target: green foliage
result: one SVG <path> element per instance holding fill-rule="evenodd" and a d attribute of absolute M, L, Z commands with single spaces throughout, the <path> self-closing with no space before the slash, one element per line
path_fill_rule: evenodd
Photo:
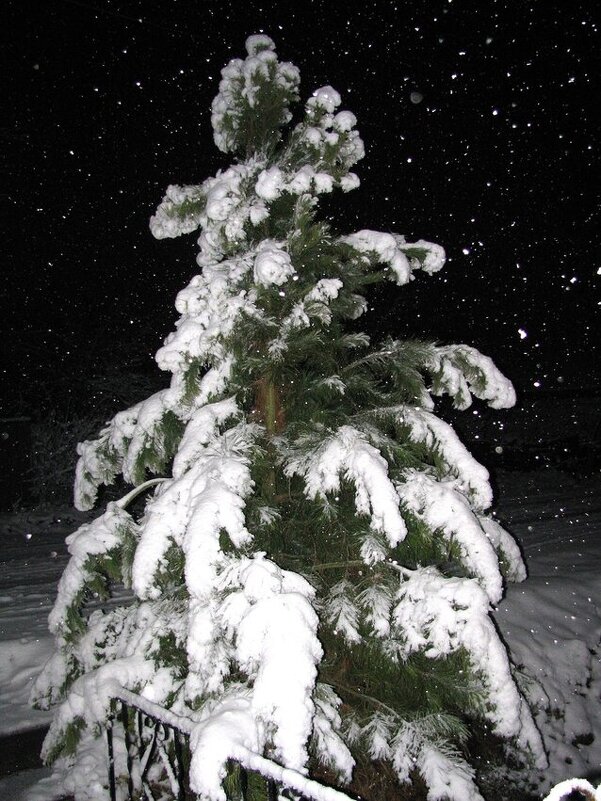
<path fill-rule="evenodd" d="M 187 672 L 187 656 L 185 643 L 181 642 L 173 630 L 157 636 L 156 647 L 151 655 L 154 660 L 157 668 L 164 665 L 174 669 L 175 676 L 180 679 L 184 679 Z"/>
<path fill-rule="evenodd" d="M 268 801 L 269 796 L 268 791 L 267 782 L 260 774 L 243 769 L 239 764 L 232 761 L 227 763 L 226 770 L 226 776 L 223 783 L 223 788 L 226 795 L 227 801 Z"/>
<path fill-rule="evenodd" d="M 278 63 L 275 59 L 256 66 L 246 80 L 242 74 L 231 78 L 231 91 L 233 99 L 222 118 L 221 126 L 227 142 L 227 151 L 248 157 L 258 152 L 268 155 L 272 154 L 280 139 L 280 127 L 288 121 L 287 109 L 290 103 L 298 98 L 297 88 L 277 79 L 278 71 Z M 248 86 L 252 87 L 249 93 Z"/>
<path fill-rule="evenodd" d="M 419 652 L 410 655 L 406 661 L 399 661 L 386 656 L 377 642 L 368 640 L 349 649 L 338 636 L 322 630 L 322 641 L 327 655 L 320 669 L 320 680 L 334 688 L 357 720 L 367 722 L 376 712 L 394 716 L 399 722 L 427 715 L 444 715 L 456 719 L 459 730 L 461 721 L 474 720 L 482 715 L 484 688 L 471 668 L 468 655 L 462 651 L 440 658 L 432 659 Z"/>
<path fill-rule="evenodd" d="M 144 445 L 137 455 L 132 471 L 132 480 L 135 485 L 144 483 L 146 477 L 146 471 L 156 474 L 161 474 L 175 454 L 185 428 L 184 424 L 173 411 L 167 410 L 153 431 L 146 434 Z"/>
<path fill-rule="evenodd" d="M 155 577 L 156 586 L 160 589 L 161 595 L 163 597 L 171 598 L 172 600 L 185 599 L 188 595 L 184 578 L 185 560 L 185 556 L 182 549 L 172 541 L 167 550 Z"/>
<path fill-rule="evenodd" d="M 49 752 L 45 756 L 45 764 L 50 765 L 61 756 L 71 756 L 76 752 L 82 733 L 86 726 L 84 719 L 78 716 L 68 723 L 62 733 L 62 737 L 57 741 Z"/>
<path fill-rule="evenodd" d="M 182 399 L 182 405 L 186 406 L 190 405 L 198 393 L 200 380 L 205 367 L 202 361 L 198 359 L 192 359 L 186 369 L 183 377 L 184 391 Z"/>

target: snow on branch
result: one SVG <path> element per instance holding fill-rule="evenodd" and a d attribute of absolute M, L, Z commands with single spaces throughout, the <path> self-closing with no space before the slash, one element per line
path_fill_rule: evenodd
<path fill-rule="evenodd" d="M 169 185 L 164 197 L 150 221 L 150 231 L 156 239 L 172 238 L 195 231 L 200 226 L 207 199 L 205 184 L 187 186 Z"/>
<path fill-rule="evenodd" d="M 296 303 L 289 314 L 282 320 L 278 337 L 272 340 L 268 346 L 269 354 L 275 358 L 281 358 L 287 349 L 289 337 L 296 331 L 310 327 L 312 319 L 320 321 L 323 325 L 327 325 L 331 322 L 332 314 L 329 303 L 337 298 L 343 286 L 342 280 L 330 278 L 324 278 L 319 280 L 300 302 Z"/>
<path fill-rule="evenodd" d="M 390 615 L 392 603 L 392 595 L 388 587 L 383 584 L 379 585 L 375 584 L 369 586 L 357 596 L 357 602 L 364 611 L 366 622 L 370 624 L 373 632 L 375 636 L 383 639 L 387 638 L 390 632 Z"/>
<path fill-rule="evenodd" d="M 546 766 L 546 759 L 541 739 L 526 703 L 519 694 L 513 679 L 507 654 L 489 615 L 490 604 L 487 595 L 474 579 L 452 578 L 443 577 L 433 566 L 406 573 L 409 577 L 402 581 L 397 596 L 398 603 L 393 612 L 394 626 L 401 639 L 401 652 L 406 657 L 414 651 L 422 651 L 428 658 L 438 658 L 464 649 L 486 692 L 485 716 L 493 723 L 495 733 L 505 738 L 515 737 L 533 753 L 537 766 Z"/>
<path fill-rule="evenodd" d="M 284 192 L 292 194 L 315 196 L 333 191 L 334 186 L 339 186 L 345 193 L 359 187 L 359 176 L 349 171 L 365 154 L 364 144 L 356 128 L 356 118 L 350 111 L 342 110 L 335 113 L 341 102 L 340 94 L 329 85 L 316 90 L 305 105 L 305 117 L 293 130 L 278 160 L 281 166 L 277 168 L 277 180 L 269 180 L 270 200 Z M 263 185 L 257 187 L 257 193 L 262 194 Z M 276 173 L 272 172 L 271 176 L 276 179 Z"/>
<path fill-rule="evenodd" d="M 477 577 L 493 605 L 502 598 L 503 584 L 496 553 L 478 518 L 471 509 L 468 500 L 456 490 L 453 481 L 437 481 L 433 477 L 417 471 L 411 471 L 397 487 L 401 500 L 416 516 L 424 521 L 432 531 L 440 532 L 447 541 L 458 545 L 461 560 L 471 575 Z"/>
<path fill-rule="evenodd" d="M 494 519 L 485 515 L 479 515 L 478 519 L 486 535 L 498 554 L 501 561 L 501 568 L 505 577 L 510 581 L 517 582 L 525 581 L 527 574 L 526 567 L 519 547 L 511 534 L 507 531 Z"/>
<path fill-rule="evenodd" d="M 314 712 L 313 693 L 317 675 L 317 666 L 323 653 L 317 634 L 319 621 L 311 603 L 314 593 L 313 588 L 298 575 L 282 570 L 262 554 L 255 554 L 254 558 L 243 562 L 240 572 L 241 593 L 248 605 L 236 626 L 235 657 L 239 665 L 253 681 L 251 706 L 255 717 L 263 723 L 267 731 L 273 730 L 272 738 L 276 756 L 288 767 L 305 772 L 308 757 L 306 746 L 311 731 Z M 234 597 L 229 608 L 235 608 L 238 617 L 241 610 Z M 234 622 L 230 613 L 230 623 Z"/>
<path fill-rule="evenodd" d="M 178 479 L 189 469 L 195 460 L 204 450 L 206 445 L 217 436 L 218 427 L 230 419 L 239 417 L 241 413 L 234 396 L 224 400 L 202 406 L 193 413 L 186 427 L 173 462 L 173 476 Z"/>
<path fill-rule="evenodd" d="M 169 335 L 155 356 L 160 369 L 175 373 L 185 371 L 189 364 L 195 360 L 201 363 L 223 359 L 223 341 L 233 330 L 241 314 L 245 312 L 251 316 L 258 313 L 255 304 L 257 294 L 254 290 L 246 291 L 238 285 L 252 268 L 253 254 L 249 253 L 243 257 L 205 266 L 202 274 L 194 277 L 186 288 L 179 292 L 175 304 L 181 316 L 176 325 L 176 330 Z"/>
<path fill-rule="evenodd" d="M 323 785 L 295 770 L 262 756 L 253 747 L 255 733 L 252 711 L 248 699 L 241 693 L 230 698 L 226 697 L 214 718 L 206 724 L 201 724 L 191 732 L 191 745 L 193 753 L 190 768 L 190 788 L 201 797 L 210 801 L 226 801 L 226 796 L 221 784 L 226 775 L 225 762 L 232 758 L 250 771 L 255 771 L 266 778 L 271 779 L 290 789 L 301 797 L 318 801 L 351 801 L 350 796 L 331 787 Z"/>
<path fill-rule="evenodd" d="M 103 484 L 110 485 L 121 470 L 123 457 L 132 438 L 142 404 L 142 402 L 117 414 L 109 424 L 101 431 L 98 440 L 80 442 L 77 447 L 79 458 L 76 468 L 76 475 L 74 489 L 74 504 L 77 509 L 84 511 L 92 508 L 96 502 L 98 487 Z"/>
<path fill-rule="evenodd" d="M 260 754 L 268 744 L 273 746 L 275 755 L 286 767 L 305 773 L 308 756 L 306 746 L 312 730 L 315 711 L 313 699 L 318 664 L 323 654 L 317 635 L 318 619 L 312 605 L 314 590 L 302 576 L 281 569 L 260 552 L 251 557 L 230 557 L 224 560 L 218 584 L 225 597 L 213 614 L 222 634 L 232 646 L 231 658 L 246 675 L 252 687 L 238 685 L 225 692 L 217 702 L 209 702 L 203 710 L 201 722 L 192 736 L 191 785 L 211 798 L 221 798 L 220 789 L 227 759 L 234 758 L 240 744 Z"/>
<path fill-rule="evenodd" d="M 213 265 L 225 256 L 242 250 L 247 240 L 245 228 L 249 223 L 255 226 L 268 216 L 268 210 L 263 199 L 252 190 L 252 186 L 265 164 L 264 159 L 257 157 L 219 172 L 213 177 L 206 179 L 201 185 L 187 187 L 169 186 L 167 192 L 150 221 L 151 232 L 157 239 L 170 238 L 189 233 L 200 227 L 201 232 L 198 242 L 201 250 L 196 259 L 199 266 Z"/>
<path fill-rule="evenodd" d="M 252 489 L 248 456 L 258 428 L 241 424 L 210 441 L 187 472 L 163 484 L 155 496 L 149 502 L 140 529 L 140 539 L 133 562 L 132 585 L 139 598 L 154 598 L 161 594 L 156 582 L 157 573 L 165 563 L 166 554 L 171 544 L 182 547 L 186 555 L 186 580 L 188 589 L 193 596 L 209 590 L 214 561 L 220 552 L 219 533 L 223 528 L 237 547 L 250 538 L 243 517 L 244 499 Z"/>
<path fill-rule="evenodd" d="M 95 561 L 120 547 L 126 535 L 132 536 L 137 527 L 131 516 L 116 503 L 108 503 L 105 513 L 91 522 L 83 525 L 66 540 L 71 557 L 59 581 L 57 597 L 49 616 L 49 628 L 52 634 L 60 634 L 61 638 L 68 633 L 67 612 L 78 600 L 82 600 L 82 594 L 95 573 Z"/>
<path fill-rule="evenodd" d="M 432 374 L 432 392 L 436 395 L 448 394 L 453 398 L 454 406 L 462 410 L 466 409 L 472 404 L 472 395 L 487 402 L 492 408 L 499 409 L 509 408 L 515 404 L 516 396 L 512 383 L 500 372 L 491 359 L 470 346 L 462 344 L 436 348 L 436 355 L 427 366 Z"/>
<path fill-rule="evenodd" d="M 299 72 L 297 67 L 288 62 L 278 63 L 274 42 L 266 35 L 253 35 L 245 41 L 248 56 L 245 60 L 233 59 L 224 67 L 218 93 L 212 104 L 212 121 L 215 143 L 222 152 L 258 151 L 279 139 L 279 129 L 291 119 L 289 104 L 298 99 Z"/>
<path fill-rule="evenodd" d="M 374 231 L 365 229 L 350 235 L 341 237 L 340 241 L 349 245 L 362 254 L 373 265 L 380 264 L 387 265 L 393 274 L 395 282 L 400 286 L 406 284 L 414 278 L 413 273 L 416 269 L 420 269 L 429 274 L 439 271 L 443 267 L 445 260 L 445 252 L 439 245 L 421 240 L 413 244 L 407 243 L 402 235 Z"/>
<path fill-rule="evenodd" d="M 398 495 L 388 475 L 388 464 L 378 450 L 367 442 L 366 437 L 359 431 L 351 426 L 342 426 L 331 436 L 327 437 L 316 447 L 297 439 L 294 452 L 284 454 L 284 471 L 287 476 L 300 475 L 306 480 L 305 493 L 308 498 L 315 499 L 339 491 L 341 477 L 355 484 L 355 503 L 357 512 L 371 517 L 371 527 L 376 531 L 384 533 L 392 547 L 403 540 L 408 531 L 400 513 Z"/>
<path fill-rule="evenodd" d="M 315 711 L 313 722 L 312 742 L 316 745 L 315 751 L 321 764 L 336 772 L 343 783 L 350 782 L 355 762 L 351 752 L 338 733 L 342 726 L 342 720 L 338 710 L 342 702 L 331 686 L 319 682 L 316 687 L 315 702 Z"/>
<path fill-rule="evenodd" d="M 111 703 L 115 693 L 115 684 L 120 685 L 128 689 L 138 690 L 156 677 L 156 669 L 153 662 L 140 655 L 132 655 L 114 660 L 78 678 L 73 684 L 66 699 L 56 711 L 43 745 L 41 754 L 43 761 L 51 758 L 70 726 L 84 726 L 89 728 L 97 724 L 103 724 L 108 717 Z"/>
<path fill-rule="evenodd" d="M 358 629 L 359 621 L 359 610 L 350 596 L 354 589 L 350 582 L 344 579 L 332 586 L 325 602 L 325 618 L 332 628 L 335 634 L 341 634 L 350 646 L 363 641 Z"/>
<path fill-rule="evenodd" d="M 489 508 L 492 502 L 492 491 L 489 481 L 489 473 L 469 452 L 450 425 L 425 409 L 406 405 L 401 405 L 377 411 L 381 415 L 392 414 L 397 421 L 408 428 L 411 441 L 425 444 L 430 449 L 435 449 L 450 472 L 457 480 L 457 487 L 470 497 L 476 509 L 483 510 Z"/>
<path fill-rule="evenodd" d="M 157 473 L 171 455 L 167 453 L 165 432 L 163 426 L 167 423 L 167 415 L 171 412 L 173 416 L 173 422 L 177 427 L 178 398 L 170 387 L 153 395 L 139 405 L 136 422 L 131 431 L 130 441 L 125 452 L 121 469 L 124 479 L 129 483 L 136 485 L 144 481 L 147 467 Z"/>
<path fill-rule="evenodd" d="M 475 782 L 475 771 L 469 764 L 450 749 L 445 749 L 442 745 L 428 744 L 421 749 L 417 762 L 418 768 L 428 787 L 428 801 L 485 801 L 480 793 Z"/>
<path fill-rule="evenodd" d="M 171 387 L 154 394 L 131 408 L 117 414 L 101 432 L 97 440 L 78 443 L 77 450 L 80 457 L 77 464 L 74 491 L 74 502 L 77 509 L 84 510 L 92 508 L 96 501 L 99 485 L 110 485 L 119 473 L 123 473 L 125 480 L 135 485 L 145 482 L 147 468 L 154 472 L 160 472 L 170 455 L 168 451 L 172 439 L 179 434 L 180 418 L 183 414 L 180 405 L 180 394 L 175 388 Z"/>

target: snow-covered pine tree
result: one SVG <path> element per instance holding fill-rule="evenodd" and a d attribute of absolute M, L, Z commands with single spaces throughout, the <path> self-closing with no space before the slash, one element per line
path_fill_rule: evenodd
<path fill-rule="evenodd" d="M 540 738 L 512 676 L 509 659 L 488 612 L 502 597 L 504 579 L 521 581 L 526 574 L 515 542 L 487 513 L 492 501 L 487 473 L 435 412 L 433 397 L 448 393 L 462 410 L 476 397 L 499 409 L 514 404 L 514 390 L 489 359 L 468 345 L 437 346 L 424 341 L 387 339 L 375 345 L 353 323 L 368 307 L 363 293 L 374 282 L 408 283 L 418 270 L 429 275 L 443 268 L 444 250 L 436 244 L 368 230 L 340 237 L 317 217 L 319 195 L 360 184 L 351 168 L 365 155 L 352 112 L 338 111 L 340 95 L 328 85 L 314 92 L 295 125 L 289 108 L 298 98 L 299 74 L 295 65 L 280 62 L 267 35 L 247 39 L 248 58 L 227 64 L 211 112 L 217 148 L 234 156 L 234 165 L 198 185 L 170 186 L 149 226 L 155 238 L 173 237 L 200 230 L 199 274 L 177 296 L 178 323 L 157 354 L 158 367 L 172 374 L 170 386 L 112 419 L 96 440 L 80 444 L 74 499 L 79 510 L 92 508 L 99 487 L 120 475 L 137 489 L 67 539 L 71 555 L 49 620 L 57 651 L 36 682 L 34 694 L 38 706 L 59 705 L 42 751 L 65 788 L 79 801 L 108 798 L 104 732 L 116 683 L 192 720 L 190 783 L 193 791 L 212 801 L 236 796 L 231 759 L 244 746 L 302 774 L 375 799 L 385 797 L 378 779 L 393 776 L 405 789 L 394 797 L 419 797 L 425 784 L 429 799 L 480 800 L 477 771 L 468 759 L 467 741 L 473 731 L 486 731 L 540 764 L 545 761 Z M 115 581 L 132 588 L 132 602 L 88 614 L 85 600 L 94 592 L 108 592 Z M 129 506 L 133 496 L 148 493 L 143 513 L 135 515 Z M 153 782 L 169 784 L 158 757 Z M 117 773 L 126 770 L 117 740 Z"/>

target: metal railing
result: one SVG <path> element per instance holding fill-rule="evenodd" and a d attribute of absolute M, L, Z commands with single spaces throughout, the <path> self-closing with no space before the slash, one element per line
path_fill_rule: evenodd
<path fill-rule="evenodd" d="M 190 745 L 189 738 L 195 725 L 189 718 L 180 716 L 115 684 L 112 694 L 114 709 L 106 731 L 110 801 L 117 801 L 117 783 L 124 781 L 122 772 L 118 775 L 116 769 L 115 729 L 119 728 L 123 733 L 128 801 L 157 801 L 169 786 L 172 797 L 178 801 L 191 801 L 197 797 L 189 788 Z M 295 771 L 239 746 L 228 762 L 231 796 L 239 801 L 250 801 L 252 785 L 256 788 L 257 779 L 263 783 L 263 795 L 270 801 L 288 798 L 298 801 L 353 801 L 349 796 L 333 788 L 322 785 Z M 157 774 L 156 765 L 160 766 L 160 778 Z"/>
<path fill-rule="evenodd" d="M 193 801 L 196 797 L 189 787 L 188 780 L 190 757 L 189 737 L 194 726 L 193 720 L 179 716 L 142 697 L 116 685 L 113 694 L 115 709 L 106 731 L 110 801 L 117 801 L 117 784 L 113 727 L 117 724 L 122 727 L 126 756 L 128 801 L 157 801 L 159 796 L 164 796 L 165 782 L 169 783 L 173 798 L 179 801 Z M 239 801 L 250 801 L 251 777 L 259 775 L 264 782 L 266 801 L 280 801 L 283 797 L 300 801 L 353 801 L 349 796 L 333 788 L 322 785 L 293 770 L 283 766 L 241 747 L 230 761 L 231 773 L 236 775 L 236 791 L 231 795 Z M 601 785 L 596 789 L 585 779 L 571 779 L 556 785 L 543 801 L 566 801 L 578 792 L 581 798 L 601 801 Z M 150 774 L 151 767 L 157 764 L 157 757 L 162 765 L 161 783 L 154 786 Z"/>
<path fill-rule="evenodd" d="M 158 758 L 162 764 L 166 778 L 169 782 L 173 796 L 178 801 L 185 801 L 189 795 L 186 789 L 187 766 L 184 760 L 185 734 L 178 729 L 167 724 L 135 707 L 120 701 L 120 711 L 110 719 L 106 732 L 108 756 L 109 789 L 111 801 L 117 800 L 113 735 L 114 724 L 118 721 L 122 725 L 126 754 L 127 780 L 129 801 L 156 801 L 149 777 L 149 771 Z"/>

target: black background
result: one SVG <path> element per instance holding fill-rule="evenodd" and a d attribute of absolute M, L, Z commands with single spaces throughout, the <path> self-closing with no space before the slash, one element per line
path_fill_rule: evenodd
<path fill-rule="evenodd" d="M 107 362 L 135 360 L 153 371 L 152 355 L 175 322 L 174 297 L 195 272 L 196 236 L 156 242 L 147 224 L 169 183 L 199 183 L 230 162 L 211 141 L 210 104 L 217 91 L 220 70 L 231 57 L 245 57 L 244 42 L 247 35 L 263 31 L 274 39 L 280 57 L 300 67 L 302 100 L 320 85 L 333 84 L 357 118 L 367 157 L 355 167 L 363 182 L 359 190 L 328 201 L 325 210 L 342 234 L 366 227 L 439 242 L 448 250 L 448 266 L 433 278 L 421 274 L 410 286 L 377 290 L 365 324 L 371 333 L 426 336 L 444 342 L 469 342 L 490 355 L 523 393 L 553 391 L 592 393 L 597 392 L 599 231 L 599 29 L 595 17 L 596 2 L 466 2 L 443 0 L 367 3 L 355 10 L 337 1 L 247 2 L 119 0 L 25 0 L 2 4 L 9 40 L 3 49 L 8 105 L 2 132 L 5 148 L 3 198 L 9 209 L 5 246 L 1 343 L 8 413 L 31 413 L 57 377 L 77 387 L 80 404 L 94 403 L 85 378 L 105 369 Z M 423 95 L 420 103 L 411 102 L 412 91 Z"/>

